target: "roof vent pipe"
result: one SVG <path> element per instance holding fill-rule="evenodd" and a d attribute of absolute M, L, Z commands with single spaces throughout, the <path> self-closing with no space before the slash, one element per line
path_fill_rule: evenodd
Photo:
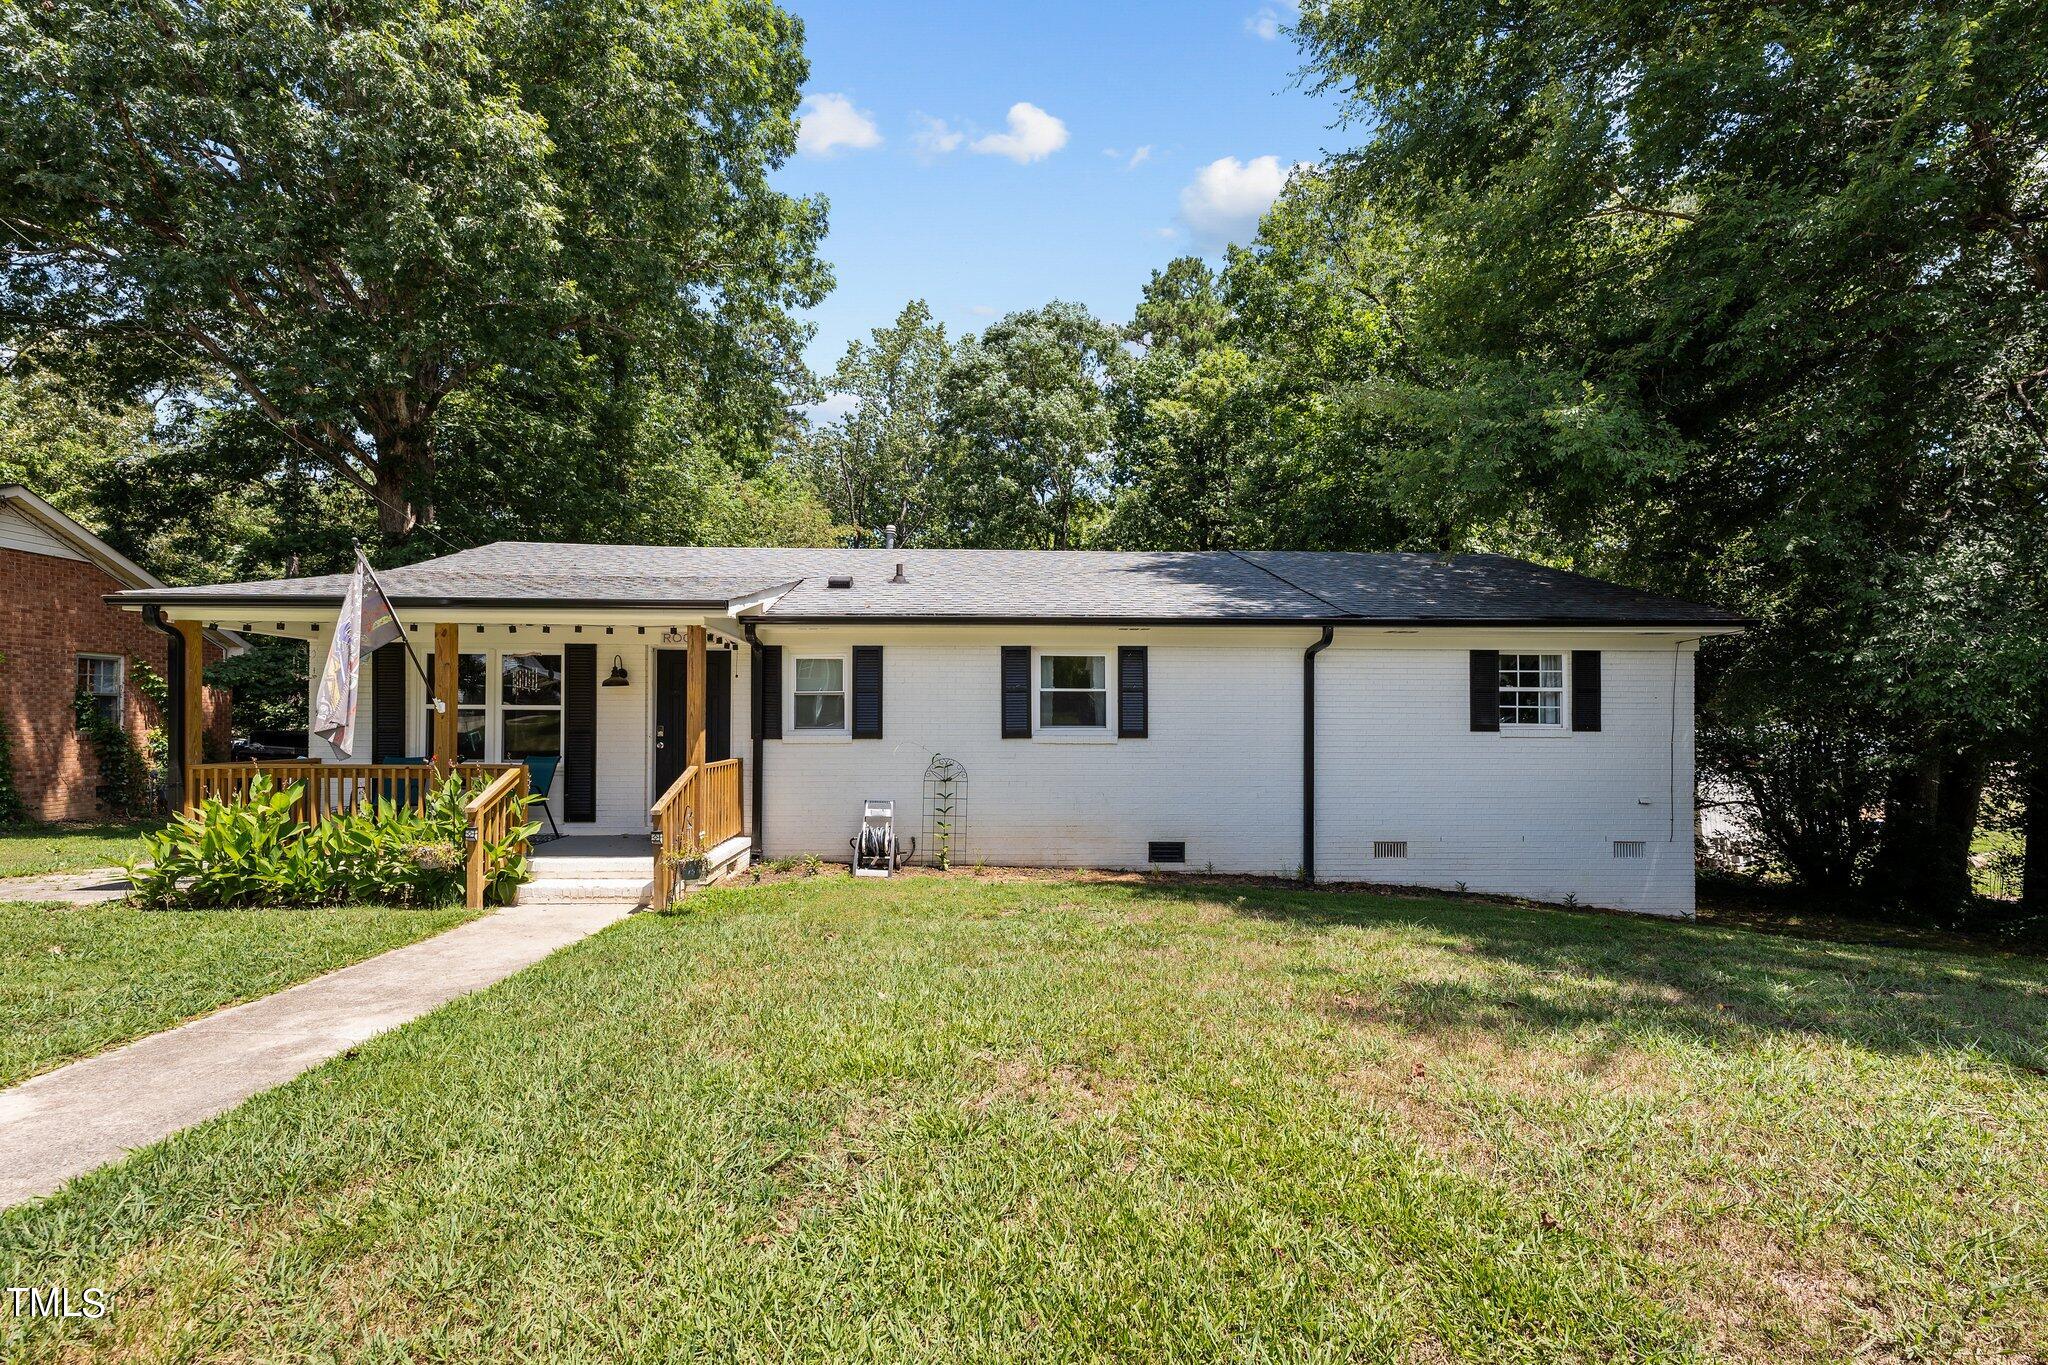
<path fill-rule="evenodd" d="M 884 549 L 895 549 L 897 542 L 897 526 L 893 522 L 884 526 Z"/>
<path fill-rule="evenodd" d="M 902 584 L 907 582 L 904 562 L 896 562 L 894 575 L 889 581 L 895 584 Z"/>

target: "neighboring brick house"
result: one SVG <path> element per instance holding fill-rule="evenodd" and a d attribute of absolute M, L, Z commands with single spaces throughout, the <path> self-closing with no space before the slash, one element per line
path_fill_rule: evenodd
<path fill-rule="evenodd" d="M 15 782 L 30 818 L 45 821 L 90 819 L 105 814 L 95 797 L 97 760 L 78 733 L 73 699 L 82 686 L 102 696 L 137 740 L 162 721 L 134 679 L 134 662 L 143 661 L 160 676 L 167 676 L 170 639 L 135 613 L 122 611 L 102 600 L 110 592 L 163 586 L 160 581 L 21 485 L 0 485 L 0 695 Z M 207 748 L 225 751 L 229 736 L 228 695 L 210 691 L 206 699 Z M 241 646 L 238 636 L 209 631 L 205 653 L 208 663 Z"/>

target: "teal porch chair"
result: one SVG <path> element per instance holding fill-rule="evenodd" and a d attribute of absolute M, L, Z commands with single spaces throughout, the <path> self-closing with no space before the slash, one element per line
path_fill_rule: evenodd
<path fill-rule="evenodd" d="M 529 769 L 529 790 L 531 794 L 541 797 L 543 813 L 555 838 L 562 836 L 546 800 L 551 790 L 560 762 L 559 756 L 537 756 L 523 759 Z"/>

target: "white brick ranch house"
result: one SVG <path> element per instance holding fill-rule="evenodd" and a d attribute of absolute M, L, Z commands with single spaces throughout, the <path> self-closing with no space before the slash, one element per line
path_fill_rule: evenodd
<path fill-rule="evenodd" d="M 1472 889 L 1680 916 L 1693 911 L 1693 663 L 1698 640 L 1745 624 L 1732 614 L 1498 556 L 1281 552 L 1143 553 L 697 548 L 498 543 L 380 574 L 422 657 L 454 640 L 458 701 L 439 744 L 479 762 L 560 756 L 548 804 L 565 832 L 646 834 L 652 806 L 687 763 L 736 759 L 744 830 L 760 854 L 845 859 L 865 798 L 893 798 L 904 837 L 929 837 L 928 764 L 939 754 L 965 768 L 952 854 L 956 863 L 1178 868 Z M 110 599 L 158 619 L 307 640 L 316 678 L 346 579 L 334 576 L 118 593 Z M 391 645 L 364 670 L 369 741 L 350 756 L 315 747 L 328 763 L 388 761 L 437 751 L 429 685 Z"/>

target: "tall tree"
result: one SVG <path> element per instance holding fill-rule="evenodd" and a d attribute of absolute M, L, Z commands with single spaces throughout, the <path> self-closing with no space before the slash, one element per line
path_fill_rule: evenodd
<path fill-rule="evenodd" d="M 1231 316 L 1215 273 L 1199 257 L 1181 257 L 1154 273 L 1124 333 L 1139 353 L 1122 367 L 1112 393 L 1116 423 L 1114 459 L 1115 503 L 1102 535 L 1108 543 L 1135 549 L 1219 549 L 1243 543 L 1244 501 L 1261 486 L 1252 473 L 1265 410 L 1249 357 L 1222 339 Z"/>
<path fill-rule="evenodd" d="M 816 255 L 823 205 L 775 193 L 765 178 L 793 149 L 795 104 L 806 70 L 799 23 L 766 0 L 466 0 L 438 6 L 352 0 L 310 7 L 283 0 L 153 0 L 111 7 L 86 0 L 49 0 L 0 9 L 0 272 L 0 329 L 41 365 L 107 382 L 116 392 L 221 381 L 217 400 L 243 408 L 329 476 L 371 499 L 384 534 L 400 539 L 433 514 L 443 452 L 437 425 L 449 408 L 508 386 L 581 411 L 599 433 L 649 385 L 693 395 L 706 435 L 765 430 L 783 417 L 776 381 L 801 373 L 792 309 L 815 302 L 827 281 Z"/>
<path fill-rule="evenodd" d="M 943 382 L 944 431 L 955 443 L 956 457 L 941 480 L 939 518 L 946 540 L 969 547 L 1081 548 L 1098 520 L 1108 479 L 1112 426 L 1109 391 L 1126 360 L 1118 333 L 1077 304 L 1056 301 L 1038 309 L 1011 314 L 957 347 Z"/>
<path fill-rule="evenodd" d="M 1312 68 L 1375 136 L 1331 171 L 1348 201 L 1405 224 L 1416 254 L 1401 325 L 1417 367 L 1379 390 L 1427 436 L 1386 467 L 1409 501 L 1436 501 L 1463 527 L 1526 518 L 1554 553 L 1749 606 L 1763 622 L 1722 676 L 1718 721 L 1759 736 L 1797 734 L 1816 719 L 1871 738 L 1856 763 L 1884 780 L 1886 816 L 1870 890 L 1936 916 L 1952 913 L 1968 889 L 1964 861 L 1987 766 L 2024 749 L 2043 660 L 2048 583 L 2025 570 L 2048 527 L 2048 432 L 2039 419 L 2048 299 L 2048 71 L 2039 60 L 2039 5 L 1987 0 L 1948 4 L 1794 3 L 1680 8 L 1574 0 L 1447 8 L 1430 0 L 1333 0 L 1304 10 L 1301 31 Z M 1867 708 L 1869 728 L 1842 719 Z"/>
<path fill-rule="evenodd" d="M 923 540 L 950 438 L 942 431 L 941 382 L 950 356 L 946 333 L 921 298 L 907 303 L 891 326 L 873 329 L 867 341 L 852 341 L 825 385 L 850 406 L 844 413 L 797 442 L 797 460 L 855 545 L 882 543 L 884 527 L 893 526 L 900 544 L 915 544 Z"/>

